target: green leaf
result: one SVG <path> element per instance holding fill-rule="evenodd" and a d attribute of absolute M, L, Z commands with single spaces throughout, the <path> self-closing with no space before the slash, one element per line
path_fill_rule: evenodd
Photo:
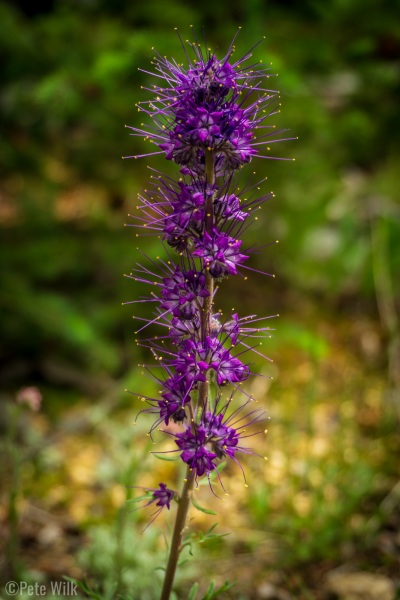
<path fill-rule="evenodd" d="M 212 598 L 213 589 L 214 591 L 215 582 L 216 581 L 212 580 L 207 591 L 205 596 L 204 596 L 203 600 L 210 600 L 211 596 Z"/>
<path fill-rule="evenodd" d="M 197 594 L 198 588 L 198 582 L 195 582 L 192 586 L 189 592 L 188 599 L 189 600 L 195 600 Z"/>
<path fill-rule="evenodd" d="M 218 523 L 214 523 L 206 532 L 204 535 L 205 537 L 209 536 L 218 525 Z"/>
<path fill-rule="evenodd" d="M 215 528 L 217 527 L 218 523 L 216 523 L 210 527 L 208 531 L 204 533 L 200 531 L 199 530 L 198 535 L 199 541 L 200 543 L 208 540 L 222 538 L 227 536 L 231 534 L 227 533 L 223 534 L 214 533 L 216 534 L 212 533 Z"/>
<path fill-rule="evenodd" d="M 225 581 L 225 583 L 219 588 L 214 591 L 215 581 L 213 580 L 210 584 L 205 596 L 201 599 L 204 600 L 213 600 L 236 585 L 236 582 L 230 583 L 229 581 Z"/>
<path fill-rule="evenodd" d="M 139 497 L 127 500 L 126 503 L 137 503 L 144 500 L 148 500 L 151 496 L 152 494 L 150 493 L 148 494 L 146 494 Z"/>
<path fill-rule="evenodd" d="M 184 543 L 181 547 L 182 551 L 183 549 L 183 548 L 187 547 L 189 551 L 190 554 L 192 554 L 191 550 L 192 548 L 192 542 L 190 541 L 188 541 Z"/>
<path fill-rule="evenodd" d="M 154 457 L 159 459 L 162 460 L 172 462 L 178 460 L 179 457 L 170 457 L 162 456 L 157 454 L 153 454 Z"/>
<path fill-rule="evenodd" d="M 169 551 L 170 546 L 169 541 L 164 533 L 163 532 L 163 537 L 164 541 L 167 551 Z"/>
<path fill-rule="evenodd" d="M 213 515 L 217 515 L 217 513 L 215 512 L 200 506 L 200 505 L 195 502 L 193 498 L 192 499 L 192 503 L 195 508 L 200 511 L 207 514 Z"/>
<path fill-rule="evenodd" d="M 63 576 L 63 580 L 64 579 L 71 582 L 84 592 L 87 595 L 95 600 L 102 600 L 102 595 L 98 592 L 96 590 L 92 590 L 89 585 L 85 578 L 81 581 L 71 578 L 67 576 Z"/>

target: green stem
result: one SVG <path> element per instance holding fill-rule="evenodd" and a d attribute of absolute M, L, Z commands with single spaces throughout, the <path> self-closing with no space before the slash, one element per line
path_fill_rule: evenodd
<path fill-rule="evenodd" d="M 209 335 L 211 311 L 214 287 L 214 280 L 207 269 L 206 276 L 206 286 L 210 294 L 204 301 L 202 319 L 202 323 L 203 335 Z M 205 159 L 205 172 L 207 185 L 213 186 L 215 182 L 214 154 L 211 150 L 206 150 Z M 213 195 L 208 198 L 207 196 L 205 222 L 205 231 L 210 235 L 212 231 L 214 222 Z"/>
<path fill-rule="evenodd" d="M 212 309 L 214 289 L 214 280 L 207 269 L 206 274 L 206 287 L 209 293 L 208 297 L 204 298 L 203 306 L 201 316 L 201 330 L 203 342 L 210 332 Z M 212 150 L 206 150 L 205 155 L 205 173 L 207 185 L 214 185 L 215 181 L 214 154 Z M 213 206 L 213 196 L 207 198 L 206 206 L 205 225 L 205 231 L 211 235 L 214 217 Z M 206 406 L 209 393 L 209 380 L 199 383 L 199 406 Z"/>
<path fill-rule="evenodd" d="M 183 531 L 185 527 L 190 503 L 190 498 L 194 483 L 194 475 L 188 467 L 187 473 L 179 503 L 170 549 L 170 552 L 167 566 L 160 600 L 168 600 L 171 592 L 182 543 Z"/>

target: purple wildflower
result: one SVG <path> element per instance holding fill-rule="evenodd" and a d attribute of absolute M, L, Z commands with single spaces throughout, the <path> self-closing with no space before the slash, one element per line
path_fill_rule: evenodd
<path fill-rule="evenodd" d="M 250 376 L 250 363 L 242 362 L 242 354 L 252 351 L 265 358 L 256 348 L 269 331 L 255 315 L 240 317 L 235 313 L 226 318 L 213 310 L 217 289 L 215 281 L 238 273 L 239 268 L 260 272 L 244 264 L 250 256 L 242 252 L 242 235 L 257 217 L 252 216 L 273 193 L 257 196 L 260 182 L 251 181 L 243 186 L 238 171 L 255 156 L 270 158 L 268 144 L 279 141 L 279 132 L 266 120 L 278 110 L 278 93 L 264 83 L 272 74 L 262 65 L 247 64 L 251 51 L 239 60 L 233 60 L 233 43 L 222 60 L 210 53 L 203 54 L 197 44 L 190 44 L 194 53 L 185 66 L 157 55 L 153 63 L 160 84 L 151 87 L 152 99 L 139 105 L 139 110 L 150 117 L 152 126 L 131 127 L 131 135 L 143 136 L 154 145 L 154 151 L 143 155 L 162 154 L 179 165 L 181 176 L 179 181 L 152 169 L 150 186 L 140 194 L 136 213 L 132 216 L 139 235 L 155 235 L 163 241 L 168 253 L 165 259 L 146 259 L 146 264 L 138 264 L 128 276 L 138 282 L 152 285 L 153 292 L 133 302 L 152 303 L 155 308 L 153 318 L 136 317 L 142 324 L 137 333 L 158 324 L 164 333 L 136 342 L 151 352 L 156 363 L 142 366 L 160 387 L 159 398 L 140 396 L 150 406 L 143 411 L 155 416 L 150 435 L 162 424 L 169 428 L 164 431 L 173 437 L 181 458 L 196 479 L 216 471 L 219 459 L 227 457 L 237 462 L 237 453 L 253 453 L 243 441 L 255 433 L 245 433 L 245 429 L 263 421 L 266 414 L 258 409 L 239 417 L 242 406 L 235 410 L 230 408 L 234 392 L 240 392 L 245 407 L 253 399 L 240 386 Z M 162 483 L 149 500 L 161 509 L 168 505 L 174 493 Z M 222 391 L 227 385 L 234 389 L 228 401 L 222 405 Z"/>
<path fill-rule="evenodd" d="M 232 356 L 228 350 L 222 349 L 219 352 L 215 354 L 210 366 L 217 372 L 217 382 L 220 386 L 225 385 L 229 382 L 230 383 L 242 382 L 248 378 L 250 374 L 249 366 L 243 364 L 238 358 Z"/>
<path fill-rule="evenodd" d="M 225 220 L 229 220 L 244 221 L 249 215 L 245 212 L 241 210 L 240 205 L 240 199 L 234 194 L 225 194 L 222 196 L 217 198 L 214 203 L 215 207 L 215 214 L 217 218 L 221 218 Z"/>
<path fill-rule="evenodd" d="M 159 508 L 151 514 L 149 522 L 143 531 L 144 532 L 159 515 L 165 507 L 170 510 L 171 501 L 178 496 L 177 492 L 167 487 L 166 483 L 159 483 L 159 488 L 148 488 L 137 486 L 131 486 L 136 489 L 141 489 L 145 491 L 145 495 L 128 501 L 132 503 L 138 503 L 144 501 L 146 502 L 131 512 L 144 508 L 153 504 Z"/>
<path fill-rule="evenodd" d="M 240 330 L 239 327 L 239 318 L 237 313 L 234 313 L 229 321 L 222 324 L 220 324 L 215 315 L 216 329 L 219 325 L 220 331 L 226 332 L 228 336 L 231 340 L 233 345 L 237 343 Z"/>
<path fill-rule="evenodd" d="M 262 319 L 255 316 L 239 317 L 237 313 L 223 320 L 221 312 L 215 312 L 216 280 L 237 274 L 238 268 L 263 273 L 244 263 L 250 256 L 241 252 L 243 234 L 256 218 L 252 216 L 273 193 L 257 197 L 259 186 L 252 182 L 242 186 L 238 171 L 255 157 L 271 158 L 269 144 L 279 141 L 279 133 L 266 120 L 278 111 L 278 92 L 269 89 L 265 82 L 272 75 L 261 65 L 248 64 L 252 51 L 234 61 L 234 39 L 225 57 L 219 59 L 208 51 L 204 53 L 197 41 L 190 44 L 193 55 L 185 50 L 186 66 L 156 54 L 153 64 L 159 84 L 148 88 L 153 98 L 138 105 L 139 111 L 151 118 L 151 126 L 130 127 L 131 135 L 143 137 L 152 144 L 155 151 L 133 157 L 161 154 L 178 165 L 182 176 L 178 181 L 153 170 L 149 188 L 139 195 L 137 214 L 131 215 L 139 235 L 155 235 L 164 242 L 169 257 L 163 259 L 146 257 L 147 265 L 138 264 L 128 276 L 138 282 L 153 285 L 153 292 L 133 302 L 155 305 L 153 317 L 135 316 L 142 324 L 137 333 L 158 324 L 163 334 L 136 342 L 150 351 L 155 363 L 141 366 L 161 388 L 159 398 L 140 396 L 150 406 L 143 411 L 156 416 L 149 437 L 163 422 L 168 429 L 160 429 L 174 439 L 177 453 L 187 466 L 185 482 L 180 500 L 162 594 L 163 599 L 169 597 L 179 554 L 182 547 L 182 533 L 187 517 L 192 489 L 199 477 L 206 476 L 213 492 L 211 475 L 215 475 L 223 487 L 218 470 L 218 462 L 225 457 L 239 464 L 237 453 L 255 454 L 244 440 L 262 431 L 251 429 L 265 420 L 265 411 L 255 409 L 243 415 L 242 411 L 253 399 L 240 385 L 250 376 L 250 363 L 241 362 L 242 354 L 252 351 L 265 358 L 256 348 L 270 328 L 258 325 Z M 175 493 L 161 483 L 157 489 L 146 489 L 147 505 L 156 503 L 155 518 L 166 505 L 168 509 Z M 243 404 L 235 409 L 230 406 L 236 391 Z M 234 389 L 227 401 L 223 388 L 228 385 Z M 178 256 L 170 257 L 173 249 Z"/>
<path fill-rule="evenodd" d="M 159 483 L 159 488 L 153 490 L 152 495 L 153 499 L 151 500 L 150 504 L 154 502 L 158 506 L 162 508 L 166 506 L 169 511 L 170 507 L 170 504 L 175 495 L 175 492 L 167 487 L 165 483 Z"/>
<path fill-rule="evenodd" d="M 219 233 L 217 229 L 213 229 L 211 235 L 205 232 L 203 238 L 196 240 L 196 249 L 192 255 L 203 258 L 204 262 L 210 273 L 214 278 L 218 278 L 226 276 L 230 274 L 233 275 L 237 274 L 236 266 L 244 262 L 249 256 L 240 253 L 240 247 L 242 243 L 240 240 L 236 240 L 225 233 Z"/>
<path fill-rule="evenodd" d="M 233 459 L 237 462 L 236 453 L 239 452 L 249 454 L 254 454 L 253 450 L 245 446 L 241 445 L 244 439 L 252 435 L 256 435 L 261 432 L 252 433 L 246 433 L 247 428 L 254 424 L 259 423 L 265 420 L 265 413 L 261 408 L 250 412 L 239 418 L 238 414 L 243 408 L 243 407 L 233 412 L 229 417 L 225 416 L 231 402 L 229 402 L 218 412 L 216 409 L 212 412 L 209 411 L 202 414 L 200 428 L 205 431 L 207 442 L 219 459 L 223 458 L 227 456 Z M 250 402 L 248 401 L 245 406 Z"/>
<path fill-rule="evenodd" d="M 170 310 L 175 317 L 179 317 L 183 320 L 192 320 L 196 315 L 198 310 L 198 306 L 201 305 L 201 299 L 210 296 L 209 292 L 206 288 L 206 278 L 204 273 L 194 270 L 182 271 L 177 267 L 172 277 L 163 278 L 162 298 L 161 308 Z"/>
<path fill-rule="evenodd" d="M 235 411 L 227 418 L 226 413 L 230 405 L 230 401 L 218 412 L 216 407 L 213 412 L 207 411 L 202 413 L 199 423 L 195 425 L 193 429 L 187 425 L 182 433 L 172 434 L 181 453 L 181 458 L 190 468 L 194 473 L 196 479 L 204 474 L 209 478 L 212 471 L 216 470 L 218 460 L 228 456 L 238 464 L 236 453 L 254 454 L 252 449 L 242 445 L 244 439 L 261 432 L 251 433 L 246 433 L 247 428 L 265 420 L 265 412 L 259 409 L 250 412 L 241 417 L 237 416 L 243 407 Z M 245 407 L 250 402 L 246 401 Z"/>
<path fill-rule="evenodd" d="M 263 87 L 263 81 L 272 75 L 261 65 L 243 66 L 251 56 L 251 51 L 237 61 L 230 63 L 233 52 L 233 44 L 223 59 L 219 60 L 213 55 L 204 56 L 197 46 L 193 43 L 194 57 L 187 69 L 161 56 L 156 56 L 153 62 L 157 76 L 165 80 L 165 86 L 154 86 L 152 92 L 156 94 L 147 108 L 146 103 L 138 104 L 138 109 L 151 117 L 154 124 L 154 130 L 131 127 L 132 135 L 144 136 L 161 149 L 148 154 L 165 153 L 166 158 L 175 162 L 183 167 L 183 172 L 204 175 L 205 155 L 207 150 L 213 150 L 215 157 L 216 176 L 224 176 L 238 169 L 258 154 L 258 147 L 265 146 L 269 152 L 268 144 L 278 141 L 273 126 L 264 125 L 265 120 L 278 111 L 278 92 Z M 262 134 L 257 136 L 259 130 Z"/>
<path fill-rule="evenodd" d="M 209 368 L 209 364 L 205 360 L 207 356 L 207 349 L 201 342 L 197 342 L 190 339 L 186 339 L 182 343 L 176 358 L 172 363 L 177 373 L 184 376 L 186 380 L 194 384 L 202 381 L 206 381 L 206 372 Z"/>
<path fill-rule="evenodd" d="M 205 429 L 201 427 L 196 428 L 195 434 L 192 432 L 190 427 L 187 427 L 183 433 L 178 433 L 175 440 L 177 445 L 182 451 L 181 457 L 184 462 L 194 471 L 196 478 L 205 474 L 209 477 L 210 472 L 216 469 L 216 465 L 213 461 L 217 458 L 217 454 L 209 450 L 205 445 L 208 441 L 207 437 L 207 433 Z"/>
<path fill-rule="evenodd" d="M 239 432 L 233 428 L 223 424 L 223 413 L 215 414 L 208 412 L 204 415 L 203 420 L 204 426 L 208 433 L 208 437 L 211 441 L 212 447 L 218 458 L 222 458 L 227 455 L 234 458 L 235 451 L 239 440 Z"/>
<path fill-rule="evenodd" d="M 174 317 L 171 321 L 171 325 L 169 333 L 170 337 L 176 339 L 182 337 L 191 337 L 195 339 L 199 339 L 201 326 L 200 321 L 198 315 L 196 315 L 195 318 L 189 321 L 184 321 Z"/>
<path fill-rule="evenodd" d="M 203 193 L 199 191 L 193 186 L 188 186 L 179 181 L 181 191 L 178 195 L 176 200 L 171 202 L 171 205 L 175 214 L 179 216 L 181 226 L 184 227 L 195 224 L 198 222 L 202 223 L 205 215 L 204 211 L 205 201 L 205 197 Z"/>
<path fill-rule="evenodd" d="M 187 379 L 175 375 L 164 382 L 166 390 L 161 393 L 163 400 L 158 401 L 158 405 L 160 412 L 160 417 L 168 426 L 170 418 L 176 423 L 185 421 L 186 416 L 185 407 L 191 400 L 190 392 L 192 387 Z"/>

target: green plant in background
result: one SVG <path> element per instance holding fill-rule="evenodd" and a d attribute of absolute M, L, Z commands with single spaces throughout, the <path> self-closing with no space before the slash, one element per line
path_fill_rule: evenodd
<path fill-rule="evenodd" d="M 298 576 L 312 598 L 319 572 L 347 561 L 387 573 L 395 569 L 389 543 L 396 520 L 398 392 L 396 362 L 399 285 L 398 152 L 398 59 L 400 33 L 396 5 L 390 0 L 311 2 L 211 1 L 191 6 L 170 0 L 166 12 L 161 0 L 147 2 L 55 0 L 37 3 L 0 1 L 2 84 L 0 92 L 0 179 L 0 314 L 0 378 L 5 400 L 23 386 L 38 385 L 46 397 L 42 411 L 34 417 L 29 434 L 41 436 L 40 460 L 26 463 L 18 483 L 23 544 L 18 559 L 34 581 L 46 579 L 45 548 L 32 538 L 31 513 L 35 506 L 47 512 L 50 525 L 54 514 L 70 518 L 79 534 L 65 532 L 63 542 L 90 547 L 91 531 L 102 525 L 109 528 L 124 493 L 114 481 L 129 485 L 119 471 L 124 454 L 131 454 L 131 428 L 119 438 L 132 409 L 118 389 L 139 389 L 152 398 L 158 389 L 131 368 L 132 363 L 150 361 L 146 349 L 138 348 L 133 359 L 130 314 L 117 305 L 132 292 L 118 273 L 129 272 L 132 239 L 117 233 L 135 191 L 145 184 L 141 161 L 121 162 L 119 156 L 131 152 L 131 139 L 121 135 L 121 116 L 130 114 L 138 93 L 120 94 L 132 85 L 132 73 L 138 85 L 151 86 L 150 76 L 135 70 L 150 59 L 149 42 L 174 57 L 178 49 L 170 30 L 205 24 L 212 47 L 226 46 L 233 31 L 242 24 L 242 48 L 267 35 L 269 55 L 284 91 L 285 119 L 302 139 L 288 178 L 282 178 L 280 165 L 269 162 L 269 187 L 278 191 L 279 207 L 252 227 L 255 244 L 278 237 L 283 250 L 268 257 L 279 276 L 267 291 L 257 277 L 249 277 L 245 288 L 228 279 L 220 306 L 226 314 L 240 302 L 246 312 L 291 314 L 295 305 L 296 319 L 281 317 L 277 339 L 272 339 L 270 354 L 280 359 L 265 372 L 261 359 L 254 359 L 254 371 L 275 376 L 272 388 L 260 377 L 248 387 L 259 399 L 267 398 L 273 424 L 267 437 L 269 463 L 252 462 L 248 496 L 241 495 L 241 478 L 227 467 L 224 478 L 238 492 L 221 506 L 222 524 L 234 510 L 241 524 L 221 547 L 207 546 L 207 560 L 197 553 L 191 566 L 221 584 L 228 564 L 242 582 L 233 593 L 246 599 L 272 570 L 273 576 L 285 569 L 285 586 L 297 598 L 302 594 L 288 582 Z M 161 463 L 155 479 L 144 481 L 149 487 L 165 479 L 178 486 L 166 461 Z M 151 237 L 141 240 L 142 249 L 152 260 L 158 256 L 158 242 Z M 79 579 L 79 562 L 70 557 L 61 571 Z M 7 507 L 9 481 L 3 470 L 1 499 Z M 193 510 L 198 526 L 209 529 L 206 514 Z M 144 529 L 143 516 L 133 512 L 132 530 Z M 149 466 L 142 456 L 135 466 L 138 486 L 143 465 Z M 324 506 L 317 519 L 310 519 L 320 505 L 313 502 L 314 493 Z M 89 460 L 85 484 L 78 480 L 78 473 Z M 136 316 L 148 317 L 146 305 L 137 305 Z M 132 125 L 140 128 L 141 114 L 132 115 Z M 136 283 L 137 295 L 146 294 L 145 284 Z M 181 583 L 178 593 L 185 597 L 188 583 Z M 108 446 L 121 444 L 121 451 L 114 455 Z M 138 152 L 145 152 L 146 143 L 138 138 Z M 206 571 L 210 561 L 221 573 Z M 89 561 L 84 562 L 90 582 L 92 573 Z M 98 454 L 98 468 L 90 466 Z M 389 361 L 391 383 L 386 382 Z"/>
<path fill-rule="evenodd" d="M 129 269 L 129 236 L 115 240 L 115 232 L 130 195 L 143 183 L 144 175 L 137 162 L 127 169 L 114 158 L 130 151 L 129 140 L 120 140 L 120 115 L 129 113 L 134 98 L 116 92 L 129 86 L 134 69 L 147 60 L 149 37 L 170 56 L 177 50 L 171 37 L 165 37 L 166 25 L 188 27 L 191 22 L 206 22 L 211 40 L 219 39 L 222 46 L 239 20 L 243 27 L 243 45 L 267 34 L 271 59 L 286 91 L 286 118 L 302 139 L 297 162 L 291 166 L 292 177 L 282 180 L 276 165 L 270 164 L 269 180 L 272 190 L 279 185 L 280 209 L 252 230 L 260 240 L 264 229 L 289 249 L 273 258 L 283 284 L 321 295 L 332 307 L 343 297 L 360 296 L 371 305 L 374 295 L 368 203 L 387 214 L 387 237 L 389 268 L 393 275 L 399 270 L 397 202 L 399 138 L 398 131 L 396 50 L 399 36 L 391 2 L 379 6 L 371 0 L 361 12 L 359 1 L 331 3 L 328 9 L 310 2 L 297 6 L 271 2 L 225 3 L 202 2 L 202 7 L 184 7 L 172 0 L 167 18 L 158 2 L 132 7 L 123 2 L 69 3 L 59 1 L 46 13 L 28 6 L 29 19 L 16 7 L 25 3 L 0 3 L 1 53 L 5 56 L 1 97 L 2 212 L 1 260 L 2 360 L 10 373 L 23 355 L 25 384 L 34 372 L 56 384 L 68 381 L 65 364 L 73 368 L 73 382 L 81 382 L 87 372 L 118 375 L 129 368 L 125 349 L 129 315 L 117 307 L 116 298 L 124 296 L 127 285 L 119 281 L 113 266 L 119 259 L 122 273 Z M 148 85 L 147 74 L 137 73 L 138 84 Z M 152 257 L 157 253 L 153 239 L 146 250 Z M 400 296 L 397 281 L 394 276 L 394 297 Z M 79 262 L 84 247 L 87 260 Z M 299 36 L 301 43 L 295 45 L 290 41 Z M 220 32 L 218 23 L 227 24 Z"/>
<path fill-rule="evenodd" d="M 8 426 L 6 439 L 0 445 L 3 451 L 4 461 L 2 466 L 3 474 L 8 481 L 8 500 L 6 508 L 8 515 L 8 529 L 5 547 L 5 562 L 2 566 L 1 578 L 13 580 L 19 580 L 24 570 L 19 557 L 20 546 L 19 531 L 19 523 L 20 519 L 19 508 L 21 497 L 21 470 L 33 446 L 31 436 L 27 436 L 30 443 L 25 439 L 21 440 L 23 427 L 26 423 L 26 409 L 35 412 L 39 411 L 42 399 L 40 391 L 34 387 L 21 388 L 16 397 L 14 402 L 9 404 L 5 419 Z"/>

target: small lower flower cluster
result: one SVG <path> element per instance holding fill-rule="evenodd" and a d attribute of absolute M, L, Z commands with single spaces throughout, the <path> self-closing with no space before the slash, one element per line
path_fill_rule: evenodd
<path fill-rule="evenodd" d="M 239 187 L 236 172 L 255 157 L 260 156 L 259 149 L 277 140 L 275 127 L 264 122 L 278 110 L 278 94 L 264 86 L 271 74 L 261 65 L 244 66 L 251 56 L 251 51 L 239 60 L 233 60 L 235 49 L 233 42 L 225 57 L 219 59 L 208 51 L 204 54 L 198 44 L 190 44 L 192 55 L 185 51 L 188 63 L 186 68 L 161 56 L 154 58 L 155 74 L 164 84 L 152 87 L 153 99 L 139 105 L 139 110 L 151 117 L 152 123 L 147 129 L 131 128 L 133 135 L 143 136 L 157 147 L 154 152 L 134 157 L 162 154 L 179 165 L 181 176 L 177 182 L 153 169 L 150 187 L 140 195 L 134 226 L 138 228 L 137 236 L 154 234 L 164 241 L 168 255 L 165 260 L 152 261 L 155 268 L 138 264 L 127 277 L 152 286 L 151 294 L 134 302 L 154 303 L 154 318 L 146 319 L 137 334 L 157 323 L 162 333 L 138 342 L 151 350 L 160 371 L 149 370 L 161 388 L 159 398 L 142 397 L 150 406 L 144 410 L 156 417 L 150 433 L 161 426 L 174 440 L 176 449 L 194 481 L 215 471 L 221 459 L 229 458 L 236 462 L 238 453 L 252 453 L 245 440 L 253 434 L 246 429 L 265 420 L 265 411 L 247 407 L 254 400 L 240 388 L 250 375 L 250 364 L 244 355 L 251 350 L 258 353 L 259 339 L 266 335 L 270 328 L 259 324 L 261 319 L 254 316 L 240 317 L 235 313 L 226 318 L 214 309 L 217 286 L 223 279 L 253 270 L 247 263 L 254 248 L 244 249 L 241 236 L 257 217 L 252 216 L 273 194 L 255 197 L 258 184 Z M 162 484 L 151 492 L 151 500 L 162 510 L 177 494 Z M 244 400 L 235 411 L 231 401 L 238 392 Z M 182 428 L 170 427 L 171 421 Z"/>

